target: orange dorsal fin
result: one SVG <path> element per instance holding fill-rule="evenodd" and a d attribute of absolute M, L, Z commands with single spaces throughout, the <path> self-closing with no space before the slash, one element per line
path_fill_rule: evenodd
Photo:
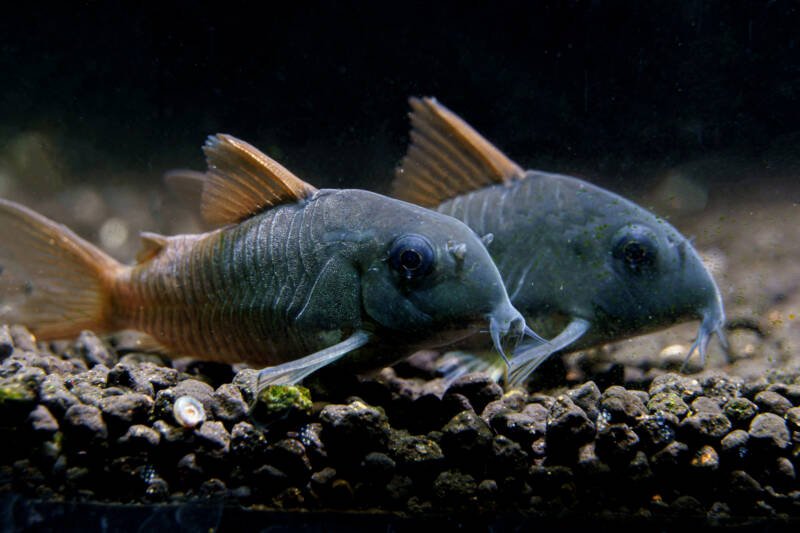
<path fill-rule="evenodd" d="M 179 198 L 186 208 L 197 209 L 202 203 L 202 195 L 206 179 L 206 173 L 185 169 L 175 169 L 165 173 L 163 177 L 165 183 L 175 197 Z"/>
<path fill-rule="evenodd" d="M 206 155 L 208 167 L 203 185 L 201 206 L 203 217 L 211 224 L 221 225 L 239 222 L 278 204 L 298 202 L 313 195 L 317 189 L 300 179 L 278 163 L 247 143 L 227 134 L 217 134 L 208 138 L 203 148 Z"/>
<path fill-rule="evenodd" d="M 393 195 L 397 198 L 428 207 L 435 206 L 448 199 L 491 185 L 508 182 L 513 179 L 523 177 L 524 171 L 458 116 L 432 98 L 411 98 L 411 142 L 406 155 L 396 173 L 396 178 L 393 184 Z"/>

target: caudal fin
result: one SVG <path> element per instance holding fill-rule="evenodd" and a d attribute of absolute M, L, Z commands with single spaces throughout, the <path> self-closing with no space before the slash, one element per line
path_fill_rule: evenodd
<path fill-rule="evenodd" d="M 111 284 L 120 264 L 64 226 L 56 223 L 19 204 L 0 199 L 0 323 L 16 323 L 25 325 L 42 340 L 74 336 L 84 329 L 103 331 L 110 327 L 111 297 Z"/>

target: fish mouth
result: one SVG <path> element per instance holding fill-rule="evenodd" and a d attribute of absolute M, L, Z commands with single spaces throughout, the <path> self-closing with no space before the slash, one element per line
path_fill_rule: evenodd
<path fill-rule="evenodd" d="M 489 322 L 489 331 L 495 350 L 500 354 L 507 366 L 510 366 L 510 362 L 506 353 L 507 350 L 513 352 L 525 336 L 528 336 L 543 343 L 548 342 L 538 335 L 526 325 L 524 318 L 518 311 L 506 317 L 499 317 L 494 314 L 488 316 Z"/>
<path fill-rule="evenodd" d="M 705 367 L 707 350 L 710 341 L 713 335 L 716 333 L 719 343 L 727 355 L 729 346 L 724 332 L 725 316 L 721 304 L 705 310 L 701 314 L 702 320 L 695 340 L 689 350 L 680 371 L 685 372 L 688 366 L 688 362 L 695 353 L 699 353 L 701 367 Z"/>

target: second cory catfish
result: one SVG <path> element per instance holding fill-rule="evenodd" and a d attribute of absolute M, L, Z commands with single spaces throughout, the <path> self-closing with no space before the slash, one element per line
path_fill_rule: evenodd
<path fill-rule="evenodd" d="M 209 168 L 206 174 L 174 174 L 172 180 L 187 179 L 201 185 L 203 217 L 220 228 L 200 235 L 143 235 L 144 247 L 135 266 L 123 266 L 65 228 L 15 203 L 0 200 L 0 221 L 5 229 L 0 238 L 0 258 L 6 270 L 0 321 L 27 324 L 40 339 L 69 337 L 86 328 L 101 332 L 130 328 L 148 333 L 168 353 L 231 363 L 241 361 L 267 368 L 259 373 L 260 385 L 294 383 L 318 369 L 341 360 L 356 372 L 384 366 L 416 349 L 447 344 L 485 329 L 491 331 L 498 351 L 515 346 L 525 331 L 523 316 L 511 305 L 498 271 L 477 235 L 458 220 L 414 205 L 362 190 L 317 190 L 245 142 L 224 134 L 210 137 L 204 147 Z M 23 280 L 16 292 L 9 276 L 13 269 Z"/>
<path fill-rule="evenodd" d="M 411 144 L 394 181 L 394 196 L 429 207 L 464 221 L 479 234 L 494 237 L 488 248 L 502 275 L 512 302 L 540 332 L 556 336 L 547 344 L 530 344 L 516 353 L 511 362 L 510 384 L 518 384 L 527 378 L 548 356 L 559 351 L 582 349 L 693 319 L 701 319 L 700 331 L 686 358 L 697 350 L 703 362 L 711 334 L 717 333 L 724 347 L 724 312 L 719 290 L 690 242 L 668 223 L 639 206 L 611 192 L 569 176 L 522 169 L 447 108 L 431 98 L 411 99 Z M 475 367 L 488 366 L 482 360 Z"/>

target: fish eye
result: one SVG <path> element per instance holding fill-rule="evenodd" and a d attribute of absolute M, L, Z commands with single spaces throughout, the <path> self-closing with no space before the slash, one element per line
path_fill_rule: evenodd
<path fill-rule="evenodd" d="M 615 237 L 612 252 L 613 257 L 624 264 L 625 268 L 635 273 L 640 272 L 655 266 L 657 257 L 656 237 L 652 230 L 644 226 L 638 225 L 630 225 L 619 231 Z"/>
<path fill-rule="evenodd" d="M 422 236 L 411 234 L 402 236 L 395 240 L 391 248 L 389 255 L 389 262 L 392 268 L 408 280 L 419 278 L 430 272 L 433 266 L 434 260 L 434 250 L 429 240 Z"/>

